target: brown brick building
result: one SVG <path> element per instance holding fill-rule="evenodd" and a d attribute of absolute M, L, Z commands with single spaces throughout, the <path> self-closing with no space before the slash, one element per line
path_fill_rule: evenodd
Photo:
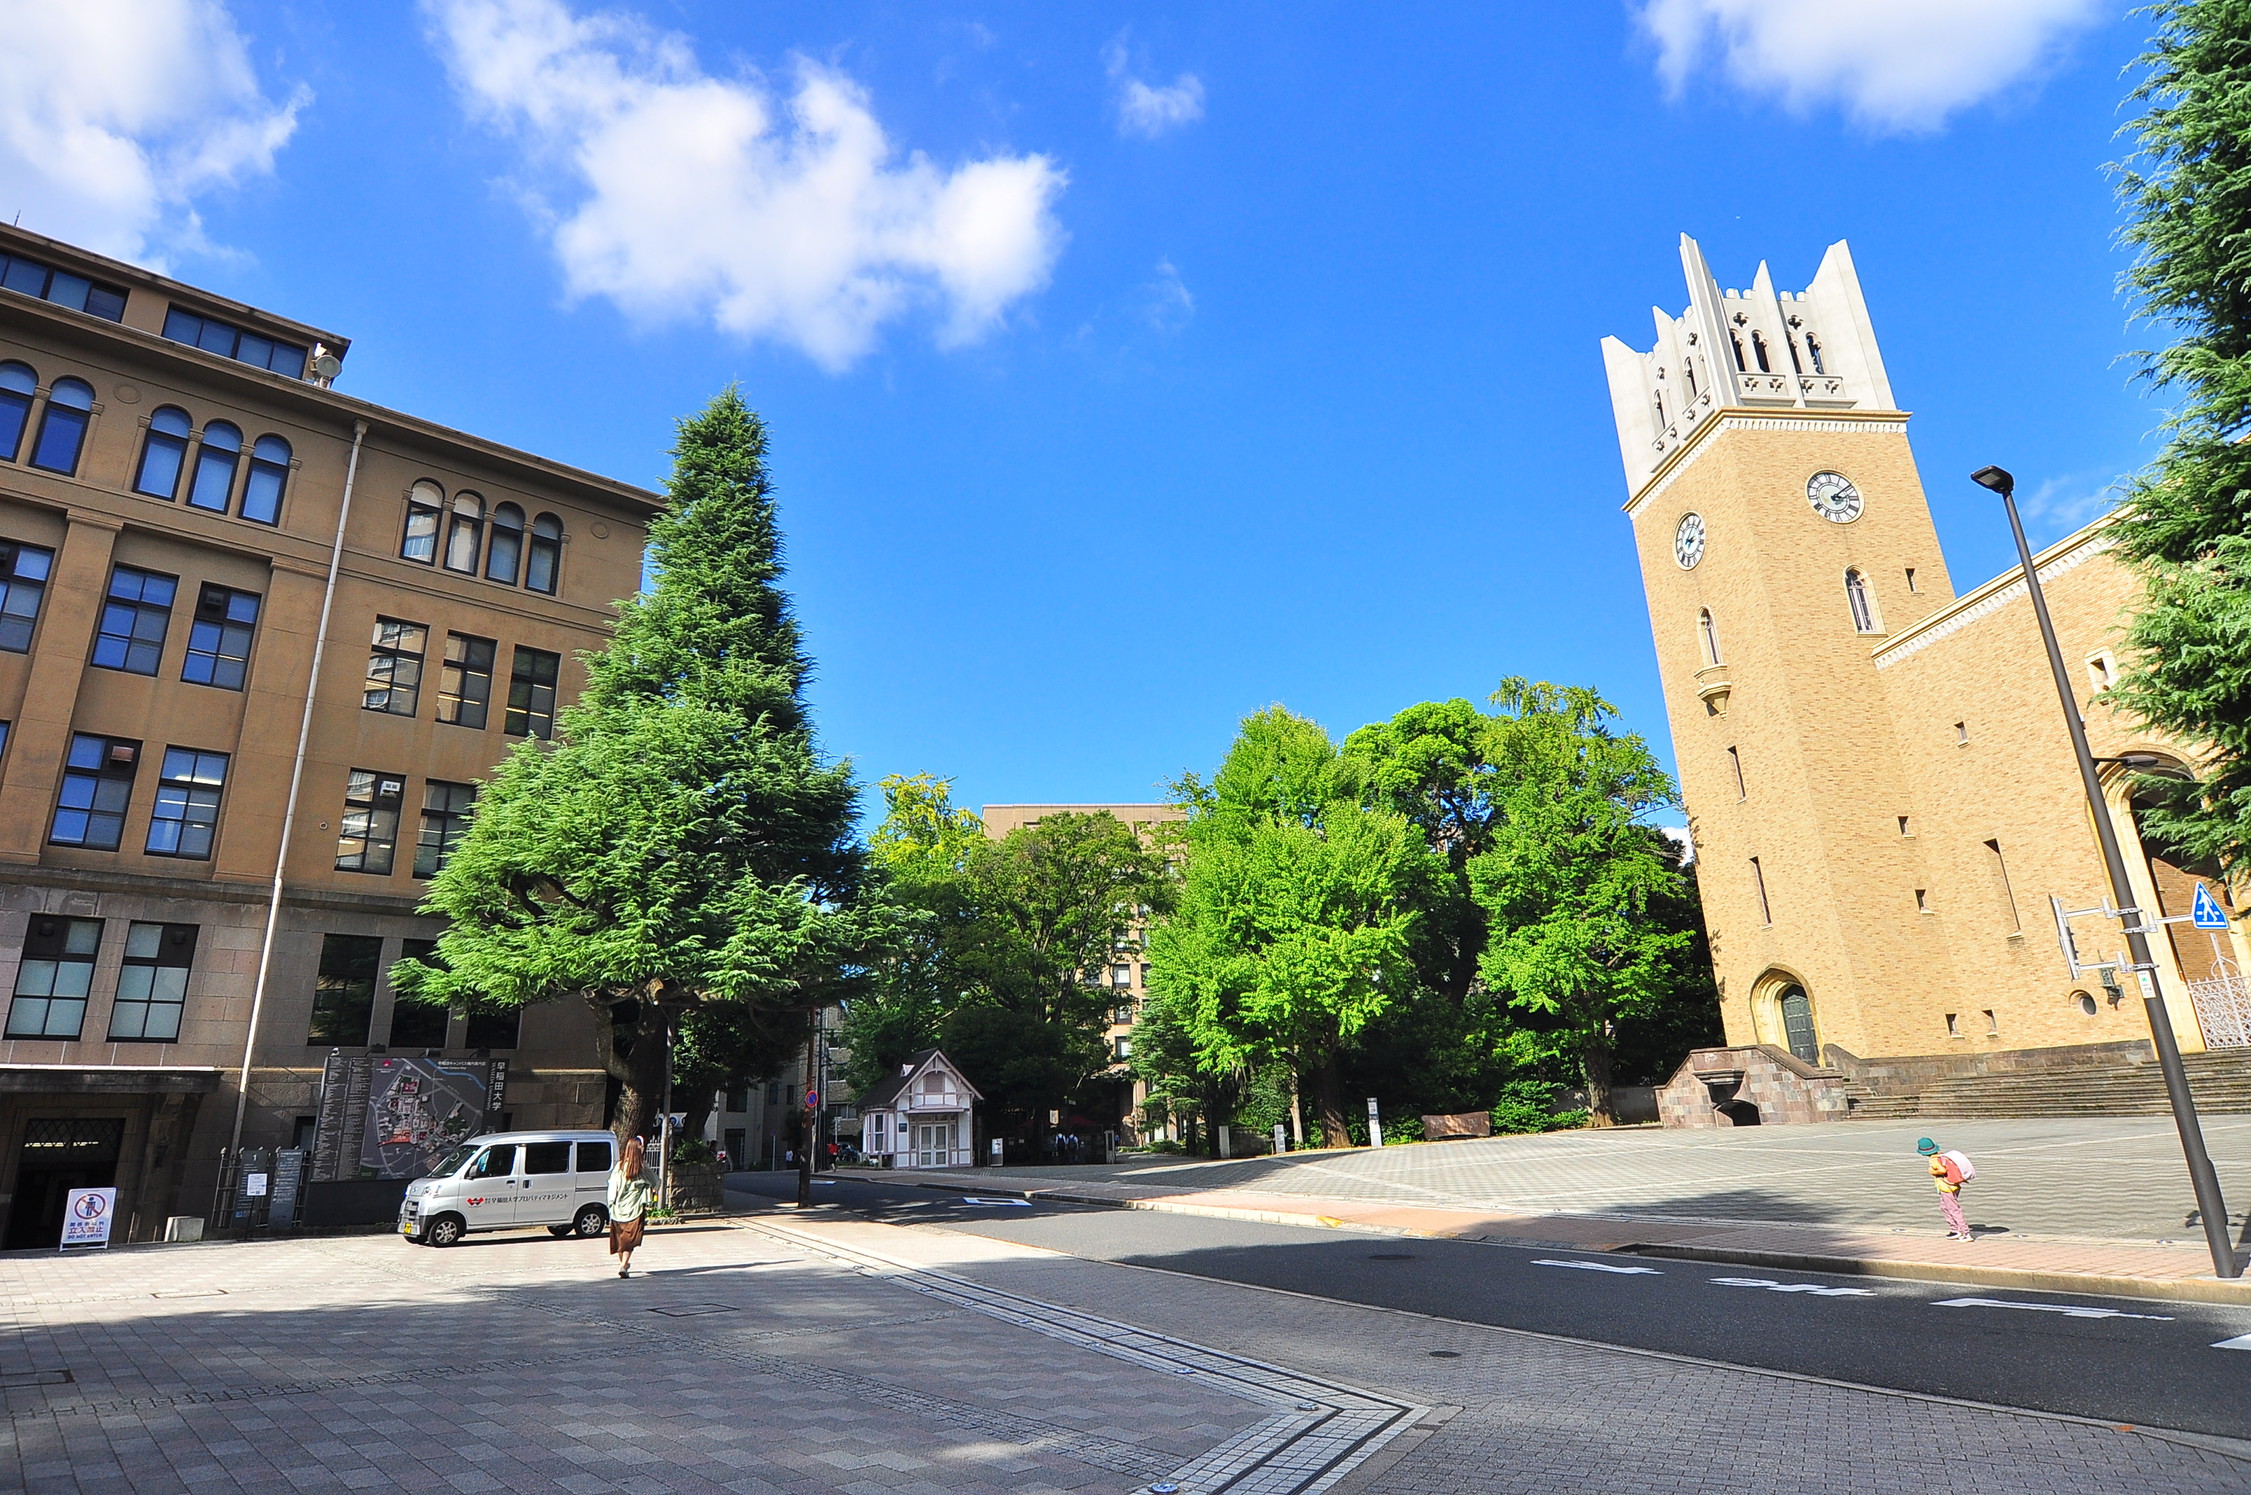
<path fill-rule="evenodd" d="M 574 654 L 604 637 L 614 600 L 636 589 L 653 494 L 358 400 L 333 388 L 346 340 L 30 234 L 0 228 L 0 996 L 0 1245 L 52 1244 L 64 1187 L 116 1183 L 120 1238 L 150 1239 L 169 1214 L 205 1215 L 220 1150 L 228 1145 L 262 960 L 267 967 L 248 1084 L 244 1145 L 282 1148 L 305 1140 L 329 1052 L 509 1056 L 508 1119 L 519 1125 L 600 1123 L 604 1092 L 585 1011 L 567 1006 L 464 1019 L 392 1002 L 385 971 L 439 928 L 414 912 L 424 885 L 464 826 L 479 781 L 516 742 L 545 737 L 582 674 Z M 274 938 L 265 940 L 285 818 L 291 825 Z"/>

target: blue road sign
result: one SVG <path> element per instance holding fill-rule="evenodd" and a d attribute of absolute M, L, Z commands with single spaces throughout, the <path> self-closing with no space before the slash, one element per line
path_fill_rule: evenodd
<path fill-rule="evenodd" d="M 809 1088 L 805 1096 L 805 1105 L 807 1109 L 818 1110 L 820 1106 L 820 1098 L 818 1090 Z"/>
<path fill-rule="evenodd" d="M 2203 883 L 2199 882 L 2196 887 L 2192 913 L 2193 927 L 2200 929 L 2225 931 L 2228 927 L 2228 922 L 2222 909 Z"/>

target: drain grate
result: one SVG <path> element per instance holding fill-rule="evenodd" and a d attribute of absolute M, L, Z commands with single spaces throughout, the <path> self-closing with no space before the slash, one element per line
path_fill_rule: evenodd
<path fill-rule="evenodd" d="M 1426 1352 L 1430 1358 L 1450 1359 L 1461 1358 L 1461 1352 L 1446 1350 L 1433 1350 Z"/>
<path fill-rule="evenodd" d="M 73 1384 L 76 1379 L 69 1369 L 54 1369 L 0 1372 L 0 1389 Z"/>
<path fill-rule="evenodd" d="M 1375 1261 L 1408 1261 L 1416 1259 L 1415 1255 L 1411 1253 L 1371 1253 L 1367 1259 Z"/>
<path fill-rule="evenodd" d="M 738 1311 L 734 1305 L 720 1304 L 693 1304 L 651 1308 L 646 1311 L 662 1316 L 673 1317 L 690 1317 Z"/>

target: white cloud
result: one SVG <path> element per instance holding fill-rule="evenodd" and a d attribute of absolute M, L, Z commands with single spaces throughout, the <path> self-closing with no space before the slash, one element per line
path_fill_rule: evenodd
<path fill-rule="evenodd" d="M 1203 117 L 1205 90 L 1198 76 L 1182 72 L 1171 86 L 1153 86 L 1130 74 L 1128 54 L 1122 40 L 1114 40 L 1103 50 L 1107 74 L 1120 85 L 1117 97 L 1118 127 L 1121 134 L 1135 134 L 1151 139 Z"/>
<path fill-rule="evenodd" d="M 1177 269 L 1168 258 L 1158 261 L 1155 278 L 1144 289 L 1143 315 L 1153 331 L 1168 335 L 1183 331 L 1193 318 L 1196 310 L 1195 298 L 1186 286 Z"/>
<path fill-rule="evenodd" d="M 1732 81 L 1747 90 L 1776 97 L 1799 112 L 1834 103 L 1862 124 L 1883 130 L 1910 132 L 1937 129 L 1951 113 L 2016 86 L 2054 57 L 2062 42 L 2107 11 L 2101 0 L 1643 0 L 1637 18 L 1659 47 L 1659 73 L 1676 92 L 1716 49 Z"/>
<path fill-rule="evenodd" d="M 470 110 L 523 141 L 529 170 L 556 173 L 562 204 L 551 209 L 554 246 L 573 296 L 603 295 L 631 315 L 653 321 L 705 314 L 724 332 L 788 343 L 834 371 L 867 351 L 884 323 L 920 303 L 941 308 L 940 342 L 951 346 L 979 338 L 1018 300 L 1045 285 L 1064 238 L 1049 209 L 1067 178 L 1046 155 L 997 155 L 944 170 L 917 151 L 900 159 L 871 110 L 868 92 L 843 73 L 800 58 L 786 101 L 755 79 L 721 79 L 702 73 L 686 40 L 615 13 L 578 17 L 557 0 L 423 0 L 439 46 Z"/>
<path fill-rule="evenodd" d="M 200 246 L 202 236 L 191 202 L 202 191 L 272 170 L 275 152 L 290 138 L 307 92 L 279 106 L 264 98 L 243 38 L 221 0 L 0 0 L 0 213 L 32 230 L 124 258 L 141 258 L 163 242 Z"/>
<path fill-rule="evenodd" d="M 2044 545 L 2080 529 L 2117 505 L 2121 498 L 2121 478 L 2099 471 L 2058 475 L 2044 480 L 2030 491 L 2016 495 L 2021 514 L 2035 545 Z"/>

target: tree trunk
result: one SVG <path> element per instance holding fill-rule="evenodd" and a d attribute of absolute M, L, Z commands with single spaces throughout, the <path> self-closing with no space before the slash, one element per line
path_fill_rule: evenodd
<path fill-rule="evenodd" d="M 699 1086 L 687 1093 L 692 1098 L 682 1104 L 677 1086 L 675 1093 L 675 1105 L 685 1113 L 683 1125 L 677 1140 L 702 1139 L 718 1098 L 716 1090 Z"/>
<path fill-rule="evenodd" d="M 620 1053 L 612 1020 L 614 1003 L 590 995 L 588 999 L 595 1011 L 597 1052 L 608 1075 L 619 1082 L 621 1089 L 612 1129 L 622 1148 L 627 1139 L 648 1132 L 654 1120 L 664 1081 L 666 1052 L 666 1013 L 657 1003 L 644 999 L 638 1003 L 636 1016 L 628 1028 L 629 1043 L 625 1052 Z"/>
<path fill-rule="evenodd" d="M 1342 1093 L 1342 1076 L 1334 1050 L 1324 1050 L 1314 1057 L 1312 1068 L 1316 1103 L 1325 1146 L 1332 1148 L 1348 1148 L 1352 1145 Z"/>
<path fill-rule="evenodd" d="M 1581 1065 L 1592 1127 L 1605 1128 L 1615 1125 L 1611 1099 L 1612 1061 L 1607 1035 L 1598 1031 L 1587 1038 L 1582 1046 Z"/>

